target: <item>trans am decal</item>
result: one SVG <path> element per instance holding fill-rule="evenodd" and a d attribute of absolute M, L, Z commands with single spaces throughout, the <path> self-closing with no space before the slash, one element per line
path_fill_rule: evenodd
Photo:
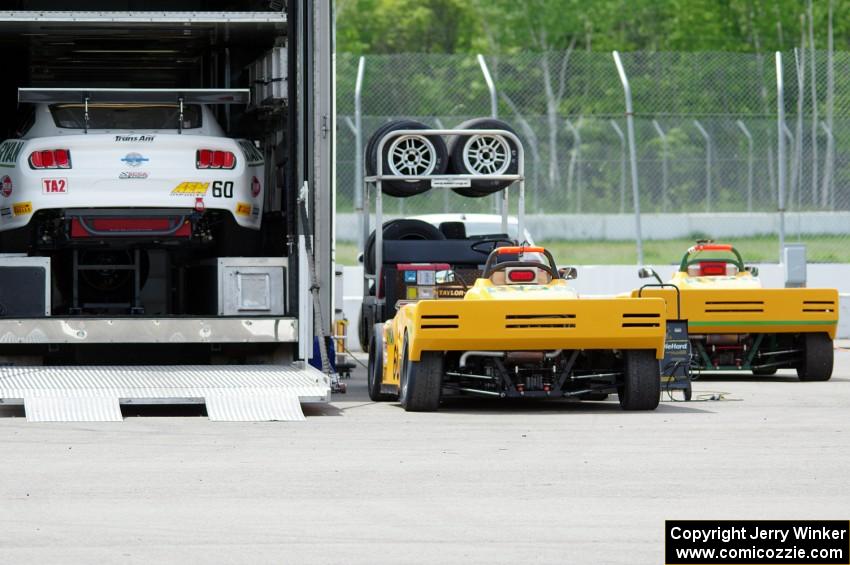
<path fill-rule="evenodd" d="M 155 139 L 155 135 L 115 135 L 115 142 L 153 142 Z"/>

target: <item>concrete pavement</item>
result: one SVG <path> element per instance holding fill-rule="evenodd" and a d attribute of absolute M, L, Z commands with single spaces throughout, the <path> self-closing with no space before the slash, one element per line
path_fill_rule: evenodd
<path fill-rule="evenodd" d="M 307 408 L 307 422 L 250 424 L 212 423 L 195 411 L 166 409 L 134 415 L 117 424 L 30 424 L 7 408 L 0 424 L 0 563 L 254 563 L 662 563 L 664 518 L 848 518 L 850 451 L 850 351 L 836 351 L 836 374 L 829 383 L 801 383 L 790 373 L 772 378 L 712 378 L 695 382 L 695 403 L 665 401 L 654 413 L 622 413 L 615 399 L 604 402 L 513 403 L 471 400 L 449 404 L 434 414 L 407 414 L 395 403 L 372 404 L 366 397 L 363 370 L 350 381 L 350 392 L 326 406 Z"/>

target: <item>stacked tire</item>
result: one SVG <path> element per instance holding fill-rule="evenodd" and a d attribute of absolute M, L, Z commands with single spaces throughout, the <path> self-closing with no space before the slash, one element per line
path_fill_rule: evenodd
<path fill-rule="evenodd" d="M 453 174 L 474 175 L 513 175 L 518 173 L 518 148 L 512 140 L 504 136 L 495 134 L 485 135 L 454 136 L 449 142 L 448 149 L 450 158 L 449 169 Z M 485 179 L 472 179 L 470 187 L 453 189 L 457 194 L 467 197 L 483 197 L 500 191 L 510 185 L 512 181 Z M 478 118 L 461 123 L 456 129 L 501 130 L 505 130 L 515 134 L 514 130 L 503 121 L 487 118 Z"/>
<path fill-rule="evenodd" d="M 382 175 L 405 176 L 441 175 L 446 172 L 448 164 L 448 156 L 446 144 L 440 135 L 404 135 L 388 138 L 384 144 L 382 154 Z M 428 130 L 424 124 L 410 120 L 397 120 L 379 127 L 371 136 L 366 148 L 366 167 L 368 175 L 376 175 L 378 168 L 378 153 L 382 139 L 392 132 L 402 130 Z M 431 188 L 430 180 L 385 180 L 381 182 L 384 194 L 396 197 L 407 197 L 423 193 Z"/>
<path fill-rule="evenodd" d="M 512 175 L 518 173 L 518 148 L 514 141 L 505 136 L 496 134 L 478 135 L 457 135 L 450 138 L 447 144 L 440 135 L 427 135 L 423 133 L 394 136 L 386 139 L 382 153 L 382 174 L 396 176 L 417 176 L 453 174 L 482 176 L 487 175 Z M 372 134 L 366 146 L 366 168 L 368 176 L 377 174 L 379 148 L 382 140 L 390 133 L 401 130 L 428 130 L 424 124 L 411 120 L 396 120 L 383 125 Z M 430 180 L 385 180 L 381 183 L 384 194 L 396 197 L 407 197 L 423 193 L 431 188 Z M 512 181 L 481 178 L 472 180 L 469 187 L 453 188 L 455 192 L 466 197 L 483 197 L 502 190 L 510 185 Z M 516 134 L 506 122 L 489 118 L 477 118 L 462 123 L 454 129 L 504 130 Z"/>

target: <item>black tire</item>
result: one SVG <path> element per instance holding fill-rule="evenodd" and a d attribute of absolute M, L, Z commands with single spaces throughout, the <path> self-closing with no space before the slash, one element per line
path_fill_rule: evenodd
<path fill-rule="evenodd" d="M 693 393 L 691 384 L 688 384 L 686 388 L 683 391 L 683 393 L 684 401 L 688 402 L 692 400 L 692 395 Z"/>
<path fill-rule="evenodd" d="M 775 375 L 777 371 L 777 367 L 766 367 L 762 368 L 752 368 L 752 372 L 754 376 L 771 376 Z"/>
<path fill-rule="evenodd" d="M 624 367 L 623 382 L 618 391 L 619 403 L 624 410 L 654 410 L 659 405 L 661 389 L 659 364 L 652 350 L 626 350 L 624 354 Z"/>
<path fill-rule="evenodd" d="M 443 352 L 428 351 L 422 352 L 420 362 L 410 361 L 407 336 L 405 336 L 402 355 L 401 380 L 399 390 L 399 400 L 403 408 L 407 411 L 421 412 L 436 411 L 439 406 L 442 385 L 443 369 Z"/>
<path fill-rule="evenodd" d="M 383 229 L 383 241 L 416 240 L 432 241 L 446 239 L 444 234 L 436 227 L 422 220 L 406 219 L 397 219 L 385 223 Z M 364 256 L 364 269 L 367 274 L 375 274 L 375 232 L 373 231 L 366 242 Z"/>
<path fill-rule="evenodd" d="M 410 137 L 411 142 L 423 149 L 422 155 L 430 158 L 433 165 L 423 163 L 420 170 L 415 174 L 424 174 L 439 175 L 444 174 L 448 166 L 448 150 L 442 137 L 437 135 L 427 136 Z M 410 120 L 396 120 L 380 127 L 371 135 L 366 148 L 366 167 L 368 176 L 376 174 L 377 166 L 378 148 L 381 140 L 390 132 L 400 130 L 424 130 L 429 129 L 424 124 Z M 396 197 L 407 197 L 422 193 L 432 188 L 429 180 L 415 181 L 390 181 L 382 181 L 382 190 L 384 194 Z M 413 174 L 415 171 L 393 171 L 393 165 L 389 162 L 391 149 L 396 141 L 407 142 L 401 138 L 396 138 L 385 143 L 382 160 L 384 174 Z"/>
<path fill-rule="evenodd" d="M 477 140 L 472 136 L 455 136 L 450 139 L 448 146 L 449 156 L 449 170 L 456 174 L 484 174 L 483 170 L 468 166 L 464 156 L 468 146 Z M 510 185 L 511 181 L 483 180 L 473 180 L 469 188 L 457 188 L 453 189 L 457 194 L 467 197 L 483 197 L 499 191 Z M 505 165 L 498 166 L 499 171 L 490 171 L 489 174 L 516 174 L 518 170 L 518 150 L 516 144 L 510 139 L 499 137 L 498 140 L 493 140 L 497 146 L 508 151 L 509 162 Z M 506 130 L 516 134 L 514 129 L 506 123 L 500 120 L 489 118 L 477 118 L 462 123 L 454 129 L 495 129 Z"/>
<path fill-rule="evenodd" d="M 797 367 L 797 373 L 800 381 L 828 381 L 832 375 L 834 359 L 834 353 L 833 342 L 826 333 L 809 333 L 800 335 L 800 343 L 802 347 L 804 356 L 803 360 Z"/>
<path fill-rule="evenodd" d="M 364 301 L 361 305 L 358 323 L 358 336 L 362 351 L 366 353 L 370 353 L 371 341 L 371 334 L 368 332 L 374 323 L 373 316 L 370 309 Z"/>
<path fill-rule="evenodd" d="M 376 324 L 370 341 L 367 377 L 367 386 L 370 399 L 377 402 L 391 400 L 392 396 L 381 392 L 381 386 L 384 362 L 383 356 L 384 352 L 383 341 L 382 324 Z"/>

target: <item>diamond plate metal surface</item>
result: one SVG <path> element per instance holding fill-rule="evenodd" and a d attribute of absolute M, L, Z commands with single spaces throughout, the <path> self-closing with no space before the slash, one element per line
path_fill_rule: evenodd
<path fill-rule="evenodd" d="M 210 420 L 236 421 L 304 420 L 300 402 L 327 402 L 330 396 L 328 377 L 312 367 L 298 363 L 284 366 L 174 366 L 4 367 L 0 368 L 0 399 L 6 401 L 23 400 L 28 421 L 115 421 L 121 419 L 119 403 L 184 403 L 188 401 L 205 401 Z"/>
<path fill-rule="evenodd" d="M 117 398 L 101 397 L 75 397 L 71 396 L 55 397 L 48 397 L 33 397 L 25 400 L 25 408 L 27 420 L 35 422 L 75 422 L 98 421 L 122 421 L 122 415 L 119 403 Z"/>

